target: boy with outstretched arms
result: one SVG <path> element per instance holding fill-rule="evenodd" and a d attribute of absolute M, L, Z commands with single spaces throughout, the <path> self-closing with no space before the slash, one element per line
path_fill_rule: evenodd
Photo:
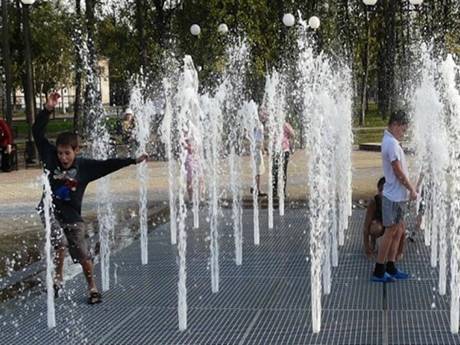
<path fill-rule="evenodd" d="M 93 304 L 101 302 L 101 295 L 96 286 L 93 271 L 93 263 L 88 245 L 86 229 L 81 216 L 82 199 L 86 188 L 89 183 L 129 165 L 139 163 L 147 159 L 147 155 L 143 155 L 136 159 L 118 159 L 96 160 L 77 157 L 79 150 L 78 136 L 74 133 L 66 132 L 59 134 L 56 141 L 56 145 L 52 145 L 45 136 L 50 114 L 58 103 L 60 97 L 59 93 L 54 92 L 50 94 L 44 108 L 38 115 L 32 129 L 34 138 L 44 169 L 49 170 L 49 181 L 51 185 L 54 211 L 52 215 L 52 244 L 56 251 L 55 261 L 56 269 L 54 289 L 57 297 L 62 286 L 65 250 L 67 246 L 74 262 L 80 263 L 88 285 L 89 298 L 88 303 Z"/>

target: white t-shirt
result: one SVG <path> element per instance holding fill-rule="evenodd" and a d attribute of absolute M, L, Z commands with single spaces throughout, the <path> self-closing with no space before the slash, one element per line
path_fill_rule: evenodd
<path fill-rule="evenodd" d="M 402 202 L 408 200 L 408 191 L 402 184 L 395 174 L 391 163 L 397 160 L 400 161 L 401 167 L 404 173 L 408 176 L 408 168 L 404 152 L 398 140 L 387 130 L 385 130 L 381 148 L 383 168 L 385 179 L 383 194 L 386 198 L 394 202 Z"/>

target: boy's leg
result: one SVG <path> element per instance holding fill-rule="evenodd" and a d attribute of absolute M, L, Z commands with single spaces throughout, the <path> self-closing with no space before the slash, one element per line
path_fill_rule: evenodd
<path fill-rule="evenodd" d="M 399 222 L 398 217 L 399 217 L 398 210 L 399 212 L 398 204 L 388 199 L 384 196 L 382 200 L 382 209 L 383 225 L 385 229 L 378 251 L 377 258 L 372 280 L 380 281 L 384 281 L 386 271 L 385 266 L 385 262 L 390 252 L 390 250 L 398 235 L 399 226 Z"/>
<path fill-rule="evenodd" d="M 370 248 L 372 252 L 376 252 L 378 248 L 377 247 L 377 239 L 384 235 L 384 229 L 381 223 L 382 222 L 376 221 L 378 220 L 373 220 L 370 226 L 369 230 L 369 234 L 371 239 Z"/>
<path fill-rule="evenodd" d="M 384 267 L 385 261 L 386 259 L 398 233 L 398 228 L 399 228 L 398 224 L 397 224 L 390 227 L 386 228 L 385 232 L 383 236 L 381 244 L 378 251 L 377 260 L 377 265 L 383 265 Z M 383 272 L 380 274 L 383 275 Z"/>
<path fill-rule="evenodd" d="M 385 260 L 389 252 L 393 242 L 397 233 L 397 225 L 387 227 L 378 248 L 377 258 L 374 271 L 372 275 L 371 280 L 377 282 L 390 282 L 395 281 L 395 278 L 391 277 L 389 273 L 386 272 L 385 264 Z"/>
<path fill-rule="evenodd" d="M 392 246 L 390 250 L 386 267 L 386 272 L 395 279 L 408 279 L 410 276 L 406 273 L 401 271 L 396 268 L 395 263 L 402 240 L 403 241 L 405 234 L 405 230 L 404 225 L 401 221 L 398 225 L 398 231 L 396 235 L 395 242 Z"/>
<path fill-rule="evenodd" d="M 54 260 L 55 268 L 55 284 L 59 286 L 62 285 L 63 279 L 63 273 L 65 254 L 65 248 L 64 246 L 60 246 L 55 249 L 55 256 Z"/>
<path fill-rule="evenodd" d="M 403 223 L 400 223 L 396 226 L 398 226 L 397 231 L 395 235 L 395 237 L 388 254 L 388 261 L 391 262 L 395 262 L 397 257 L 398 252 L 400 247 L 400 244 L 404 235 L 404 227 Z"/>
<path fill-rule="evenodd" d="M 94 291 L 98 291 L 95 281 L 93 273 L 93 265 L 92 260 L 84 260 L 80 262 L 80 263 L 88 285 L 88 290 L 92 292 Z"/>
<path fill-rule="evenodd" d="M 80 222 L 75 224 L 67 224 L 65 227 L 65 232 L 69 245 L 69 251 L 71 255 L 74 262 L 78 262 L 81 264 L 84 275 L 88 285 L 88 289 L 92 297 L 92 293 L 97 293 L 98 297 L 96 302 L 90 302 L 91 304 L 100 302 L 100 296 L 95 282 L 94 275 L 93 265 L 91 256 L 88 245 L 86 229 L 84 223 Z"/>

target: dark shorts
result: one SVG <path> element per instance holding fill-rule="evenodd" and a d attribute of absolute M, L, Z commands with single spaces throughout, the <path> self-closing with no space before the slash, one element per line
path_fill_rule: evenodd
<path fill-rule="evenodd" d="M 397 224 L 402 223 L 407 212 L 407 202 L 394 202 L 383 196 L 382 199 L 382 219 L 383 217 L 382 225 L 386 228 L 390 227 Z"/>
<path fill-rule="evenodd" d="M 92 258 L 89 246 L 89 238 L 85 224 L 83 222 L 79 222 L 71 224 L 62 224 L 53 216 L 51 216 L 51 245 L 56 249 L 67 247 L 74 263 L 86 261 Z M 44 216 L 41 212 L 40 214 L 43 224 L 45 224 Z"/>

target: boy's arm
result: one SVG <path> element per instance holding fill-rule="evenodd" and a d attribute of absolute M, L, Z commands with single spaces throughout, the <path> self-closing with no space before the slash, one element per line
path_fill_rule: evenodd
<path fill-rule="evenodd" d="M 96 180 L 116 171 L 133 164 L 137 164 L 146 160 L 148 155 L 143 155 L 136 159 L 129 158 L 123 159 L 110 159 L 104 160 L 82 159 L 81 162 L 81 169 L 87 174 L 89 182 Z"/>
<path fill-rule="evenodd" d="M 52 92 L 49 96 L 45 105 L 38 115 L 33 125 L 32 130 L 33 136 L 38 150 L 43 160 L 44 154 L 48 149 L 55 147 L 49 143 L 49 142 L 45 135 L 47 125 L 49 121 L 49 117 L 54 108 L 57 104 L 59 100 L 60 96 L 57 92 Z"/>
<path fill-rule="evenodd" d="M 401 163 L 402 158 L 401 155 L 401 150 L 398 144 L 392 144 L 387 151 L 383 153 L 391 163 L 392 168 L 395 175 L 400 182 L 405 188 L 409 190 L 410 194 L 410 199 L 415 201 L 417 197 L 417 193 L 414 186 L 402 168 Z"/>
<path fill-rule="evenodd" d="M 408 189 L 410 193 L 410 196 L 411 200 L 416 200 L 417 196 L 417 192 L 413 185 L 402 169 L 401 164 L 399 160 L 393 160 L 391 164 L 394 172 L 396 176 L 404 187 Z"/>
<path fill-rule="evenodd" d="M 32 131 L 35 143 L 38 150 L 43 160 L 44 154 L 49 148 L 53 147 L 49 142 L 45 135 L 47 124 L 48 126 L 49 118 L 51 112 L 45 108 L 41 110 L 37 116 L 32 128 Z"/>

